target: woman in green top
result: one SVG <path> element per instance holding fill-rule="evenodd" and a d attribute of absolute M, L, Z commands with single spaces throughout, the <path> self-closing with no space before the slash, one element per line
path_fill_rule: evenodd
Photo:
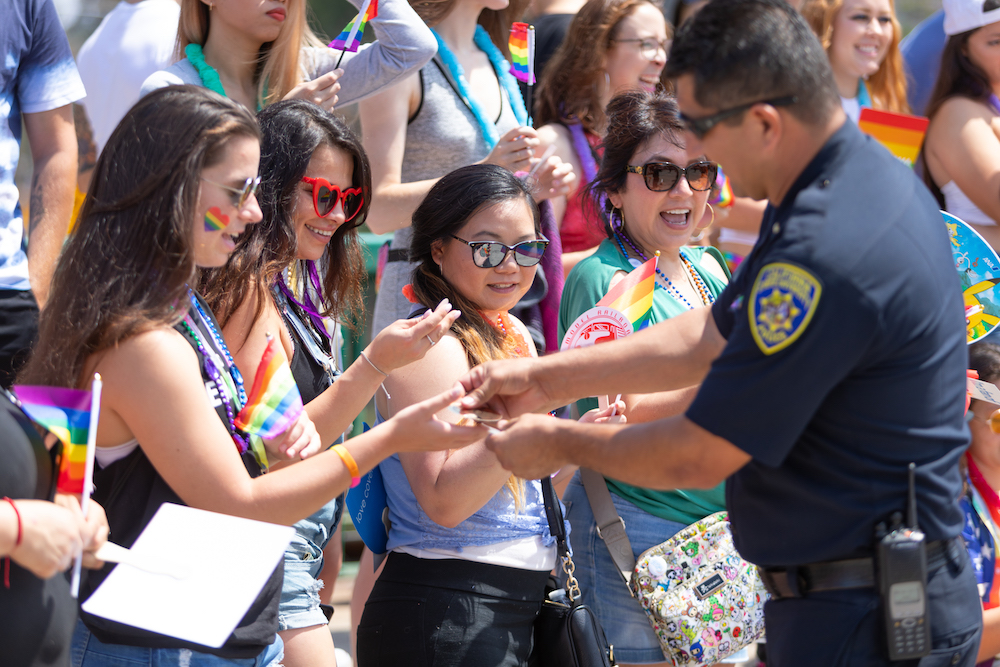
<path fill-rule="evenodd" d="M 650 324 L 659 322 L 694 308 L 710 305 L 728 280 L 721 255 L 716 249 L 687 246 L 705 217 L 713 215 L 707 203 L 718 165 L 686 152 L 675 99 L 663 93 L 629 92 L 614 98 L 607 108 L 608 124 L 601 167 L 589 190 L 602 205 L 607 237 L 593 255 L 581 261 L 568 276 L 561 301 L 560 328 L 562 336 L 580 315 L 590 309 L 626 274 L 659 251 Z M 598 533 L 588 499 L 577 472 L 565 493 L 577 576 L 586 603 L 594 608 L 621 664 L 653 664 L 665 662 L 660 646 L 639 603 L 631 597 Z M 606 479 L 612 500 L 623 520 L 635 557 L 706 515 L 725 509 L 723 485 L 710 490 L 655 491 Z M 697 386 L 685 390 L 625 396 L 628 423 L 648 421 L 682 413 L 696 393 Z M 580 414 L 596 405 L 596 398 L 579 401 Z"/>

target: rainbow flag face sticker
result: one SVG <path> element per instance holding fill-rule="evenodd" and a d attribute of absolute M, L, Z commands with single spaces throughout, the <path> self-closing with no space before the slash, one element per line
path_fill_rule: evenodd
<path fill-rule="evenodd" d="M 536 82 L 534 72 L 534 54 L 535 48 L 534 39 L 535 35 L 533 27 L 523 22 L 516 22 L 512 24 L 509 40 L 509 48 L 511 59 L 511 66 L 510 73 L 517 79 L 531 85 Z"/>
<path fill-rule="evenodd" d="M 90 420 L 92 393 L 88 391 L 57 387 L 22 385 L 15 385 L 14 390 L 22 405 L 24 412 L 33 420 L 47 429 L 64 444 L 57 485 L 58 490 L 67 493 L 82 493 L 85 473 L 87 443 Z"/>
<path fill-rule="evenodd" d="M 206 232 L 210 232 L 219 231 L 225 228 L 229 223 L 229 217 L 222 214 L 220 207 L 212 207 L 206 212 L 204 220 Z"/>
<path fill-rule="evenodd" d="M 284 357 L 278 350 L 278 342 L 276 338 L 270 338 L 259 366 L 246 404 L 235 419 L 235 425 L 246 433 L 256 435 L 266 439 L 271 439 L 284 432 L 296 420 L 303 410 L 303 403 L 289 366 Z"/>
<path fill-rule="evenodd" d="M 344 29 L 340 35 L 329 44 L 329 48 L 345 51 L 357 52 L 360 46 L 364 30 L 369 20 L 377 17 L 377 0 L 366 0 L 363 4 L 359 13 Z"/>
<path fill-rule="evenodd" d="M 631 272 L 614 286 L 609 291 L 596 305 L 613 308 L 623 314 L 632 325 L 635 332 L 649 325 L 653 299 L 653 294 L 655 283 L 656 257 L 654 256 Z"/>

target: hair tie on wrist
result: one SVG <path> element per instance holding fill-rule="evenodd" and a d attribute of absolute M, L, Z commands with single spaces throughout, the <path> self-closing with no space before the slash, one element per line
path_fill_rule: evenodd
<path fill-rule="evenodd" d="M 3 500 L 9 503 L 11 507 L 14 511 L 17 519 L 17 535 L 15 543 L 15 548 L 21 545 L 23 537 L 23 529 L 21 516 L 17 507 L 11 498 L 4 496 Z M 5 559 L 4 574 L 4 585 L 6 589 L 10 589 L 10 563 L 11 559 L 8 555 Z"/>
<path fill-rule="evenodd" d="M 347 448 L 340 444 L 331 447 L 331 449 L 338 454 L 348 471 L 351 478 L 350 488 L 354 488 L 360 484 L 360 474 L 358 466 L 354 458 Z"/>

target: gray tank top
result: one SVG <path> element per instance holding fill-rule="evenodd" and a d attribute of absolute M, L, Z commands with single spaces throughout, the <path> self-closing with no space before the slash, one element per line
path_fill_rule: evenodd
<path fill-rule="evenodd" d="M 437 58 L 421 70 L 422 102 L 408 125 L 400 180 L 405 183 L 440 177 L 460 167 L 474 163 L 486 157 L 490 149 L 471 110 L 463 103 L 438 65 Z M 377 333 L 397 319 L 407 318 L 411 305 L 402 295 L 401 288 L 409 283 L 414 264 L 403 261 L 387 262 L 383 275 L 373 317 L 373 332 Z M 501 136 L 519 125 L 506 93 L 498 82 L 502 103 L 500 117 L 495 124 Z M 406 227 L 395 232 L 391 245 L 392 249 L 409 249 L 412 232 L 411 227 Z"/>

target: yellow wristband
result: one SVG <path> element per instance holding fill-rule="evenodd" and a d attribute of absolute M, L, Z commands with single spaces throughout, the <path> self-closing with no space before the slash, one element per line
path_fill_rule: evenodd
<path fill-rule="evenodd" d="M 358 466 L 352 454 L 342 445 L 339 444 L 332 447 L 332 450 L 337 453 L 342 460 L 349 473 L 351 480 L 350 488 L 355 488 L 360 482 L 360 474 Z"/>

